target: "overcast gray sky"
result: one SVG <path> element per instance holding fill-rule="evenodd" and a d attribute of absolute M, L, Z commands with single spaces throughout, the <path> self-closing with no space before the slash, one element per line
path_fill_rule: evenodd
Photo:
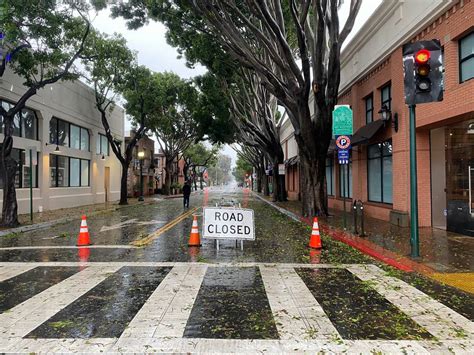
<path fill-rule="evenodd" d="M 166 30 L 165 26 L 160 23 L 151 21 L 145 26 L 137 30 L 128 30 L 126 26 L 125 22 L 122 18 L 112 19 L 108 10 L 103 10 L 94 16 L 93 24 L 95 28 L 102 32 L 113 34 L 114 32 L 122 34 L 127 41 L 129 48 L 137 52 L 139 65 L 144 65 L 156 72 L 172 71 L 184 78 L 191 78 L 197 75 L 203 74 L 206 70 L 204 67 L 188 68 L 184 59 L 178 59 L 178 53 L 176 49 L 167 44 L 165 36 Z M 356 33 L 383 0 L 364 0 L 362 5 L 352 33 L 348 39 L 348 42 Z M 347 17 L 349 0 L 345 0 L 340 12 L 341 22 L 344 22 Z M 236 159 L 236 152 L 227 146 L 223 148 L 224 153 L 230 155 L 234 164 Z M 127 122 L 125 130 L 129 130 L 130 126 Z"/>

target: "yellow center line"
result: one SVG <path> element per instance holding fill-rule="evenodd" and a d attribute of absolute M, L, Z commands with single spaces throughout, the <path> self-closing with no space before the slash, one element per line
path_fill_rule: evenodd
<path fill-rule="evenodd" d="M 195 207 L 189 211 L 180 215 L 170 222 L 164 226 L 158 229 L 144 238 L 136 240 L 130 243 L 130 244 L 138 247 L 145 246 L 149 244 L 154 240 L 160 236 L 160 235 L 169 230 L 178 224 L 198 210 L 201 207 Z"/>

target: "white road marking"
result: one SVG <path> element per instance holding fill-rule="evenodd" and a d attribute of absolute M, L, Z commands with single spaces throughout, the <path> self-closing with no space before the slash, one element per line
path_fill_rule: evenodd
<path fill-rule="evenodd" d="M 282 340 L 334 339 L 341 337 L 324 312 L 321 306 L 313 296 L 310 291 L 293 269 L 280 268 L 276 267 L 260 266 L 260 269 L 266 292 L 279 334 Z"/>
<path fill-rule="evenodd" d="M 71 246 L 66 245 L 64 246 L 32 246 L 10 247 L 0 247 L 0 251 L 3 250 L 24 250 L 47 249 L 78 249 L 82 248 L 101 249 L 134 249 L 138 248 L 138 247 L 131 245 L 101 245 L 77 246 Z"/>
<path fill-rule="evenodd" d="M 152 220 L 148 221 L 140 221 L 136 218 L 128 220 L 109 226 L 103 226 L 99 232 L 103 232 L 122 228 L 125 226 L 133 224 L 138 225 L 150 225 L 163 224 L 167 222 L 163 221 Z"/>
<path fill-rule="evenodd" d="M 32 265 L 24 264 L 26 265 L 21 265 L 10 267 L 2 267 L 0 270 L 0 282 L 4 281 L 8 279 L 19 275 L 27 271 L 34 269 L 36 266 Z"/>
<path fill-rule="evenodd" d="M 461 315 L 412 286 L 399 279 L 387 276 L 383 270 L 374 265 L 367 265 L 363 266 L 354 266 L 348 267 L 348 270 L 364 281 L 369 281 L 374 289 L 403 312 L 433 335 L 442 340 L 458 340 L 464 338 L 474 340 L 474 323 Z"/>
<path fill-rule="evenodd" d="M 63 281 L 34 296 L 4 313 L 0 314 L 0 352 L 4 352 L 11 346 L 18 342 L 25 336 L 65 307 L 77 299 L 105 279 L 112 273 L 116 272 L 121 267 L 115 266 L 107 267 L 90 267 L 75 274 Z"/>

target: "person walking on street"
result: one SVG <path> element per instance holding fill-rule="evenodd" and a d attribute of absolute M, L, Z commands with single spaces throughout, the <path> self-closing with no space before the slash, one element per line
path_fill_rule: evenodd
<path fill-rule="evenodd" d="M 189 204 L 191 191 L 191 186 L 189 181 L 186 181 L 183 187 L 183 202 L 184 208 L 189 208 Z"/>

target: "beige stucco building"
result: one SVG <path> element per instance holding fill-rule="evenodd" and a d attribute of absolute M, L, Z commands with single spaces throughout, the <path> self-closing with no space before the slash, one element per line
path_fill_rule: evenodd
<path fill-rule="evenodd" d="M 99 113 L 95 107 L 94 91 L 82 82 L 74 81 L 50 85 L 40 91 L 27 102 L 27 108 L 15 118 L 15 127 L 13 143 L 13 154 L 20 162 L 16 182 L 19 213 L 28 213 L 30 208 L 29 185 L 29 167 L 25 166 L 25 157 L 30 147 L 35 147 L 38 155 L 38 165 L 33 171 L 33 201 L 34 211 L 64 208 L 118 200 L 120 193 L 120 164 L 113 153 L 105 136 Z M 16 102 L 24 91 L 21 78 L 7 71 L 0 81 L 0 102 L 7 108 L 10 102 Z M 124 110 L 116 106 L 109 120 L 114 137 L 120 142 L 124 142 Z M 3 125 L 0 127 L 0 145 L 3 140 Z M 3 200 L 3 193 L 0 189 L 0 200 Z M 0 186 L 4 184 L 0 180 Z"/>

